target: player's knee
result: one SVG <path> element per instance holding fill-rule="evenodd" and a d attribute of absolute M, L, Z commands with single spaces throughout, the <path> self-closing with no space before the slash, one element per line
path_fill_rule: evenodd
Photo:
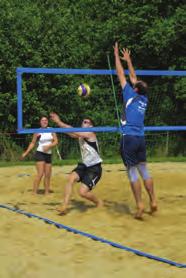
<path fill-rule="evenodd" d="M 68 176 L 67 180 L 69 181 L 67 182 L 72 184 L 77 181 L 77 179 L 73 172 Z"/>
<path fill-rule="evenodd" d="M 87 192 L 85 189 L 80 187 L 79 191 L 79 195 L 84 198 L 86 198 Z"/>
<path fill-rule="evenodd" d="M 45 173 L 45 177 L 48 179 L 50 179 L 51 175 L 50 171 L 49 173 Z"/>
<path fill-rule="evenodd" d="M 41 173 L 37 173 L 39 174 L 37 175 L 39 179 L 43 179 L 42 178 L 44 174 L 44 172 L 39 172 Z"/>
<path fill-rule="evenodd" d="M 143 180 L 147 180 L 147 179 L 151 178 L 147 169 L 146 163 L 139 163 L 137 166 L 139 172 Z"/>
<path fill-rule="evenodd" d="M 129 177 L 130 182 L 136 182 L 138 179 L 138 174 L 137 167 L 135 166 L 129 166 L 127 170 L 128 174 L 128 179 Z"/>

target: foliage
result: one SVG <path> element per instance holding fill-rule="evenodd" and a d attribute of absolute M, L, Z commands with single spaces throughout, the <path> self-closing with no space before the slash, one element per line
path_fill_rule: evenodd
<path fill-rule="evenodd" d="M 168 69 L 181 70 L 185 69 L 185 62 L 184 49 L 185 41 L 184 32 L 186 24 L 186 12 L 184 1 L 172 0 L 133 1 L 127 0 L 113 0 L 109 1 L 105 0 L 60 0 L 56 1 L 50 0 L 0 0 L 1 15 L 0 20 L 0 109 L 1 132 L 16 132 L 17 109 L 16 104 L 16 67 L 91 68 L 101 69 L 108 68 L 106 53 L 110 51 L 111 63 L 114 68 L 114 63 L 112 46 L 115 40 L 119 41 L 121 47 L 127 46 L 131 49 L 134 65 L 140 69 Z M 62 76 L 24 75 L 23 90 L 24 96 L 23 101 L 24 123 L 25 127 L 36 127 L 40 116 L 48 113 L 53 110 L 63 115 L 63 120 L 79 126 L 85 110 L 89 115 L 93 114 L 97 125 L 117 125 L 116 113 L 113 108 L 114 104 L 109 78 L 100 82 L 99 78 L 90 76 L 88 82 L 94 91 L 89 101 L 82 102 L 74 92 L 83 77 Z M 159 117 L 153 118 L 152 115 L 147 114 L 147 123 L 168 125 L 172 123 L 183 125 L 186 111 L 185 102 L 186 97 L 185 88 L 185 78 L 170 79 L 150 79 L 150 86 L 153 96 L 162 91 L 163 100 L 157 109 Z M 119 89 L 118 82 L 115 78 L 114 82 L 117 92 Z M 105 92 L 110 96 L 105 99 Z M 170 108 L 175 112 L 170 114 Z"/>

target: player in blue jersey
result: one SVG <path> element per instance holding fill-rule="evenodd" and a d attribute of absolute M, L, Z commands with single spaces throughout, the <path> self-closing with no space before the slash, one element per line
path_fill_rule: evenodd
<path fill-rule="evenodd" d="M 141 80 L 137 80 L 137 77 L 134 70 L 130 56 L 130 52 L 128 49 L 124 49 L 121 51 L 122 55 L 121 59 L 127 62 L 128 67 L 129 71 L 129 75 L 132 86 L 127 82 L 123 66 L 120 59 L 119 52 L 118 44 L 116 41 L 114 48 L 115 62 L 117 74 L 122 88 L 123 104 L 124 102 L 121 120 L 122 134 L 120 150 L 121 150 L 121 156 L 126 167 L 127 168 L 128 176 L 135 199 L 137 207 L 137 210 L 135 216 L 136 219 L 142 219 L 143 214 L 144 210 L 144 205 L 142 200 L 141 191 L 141 185 L 139 177 L 139 174 L 143 180 L 144 185 L 149 196 L 150 202 L 150 208 L 152 214 L 157 210 L 157 204 L 155 196 L 152 177 L 148 173 L 146 162 L 146 149 L 144 135 L 144 122 L 145 112 L 147 108 L 148 103 L 147 92 L 147 84 Z"/>

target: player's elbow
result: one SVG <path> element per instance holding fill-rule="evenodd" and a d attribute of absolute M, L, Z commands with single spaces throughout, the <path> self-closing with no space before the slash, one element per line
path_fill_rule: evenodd
<path fill-rule="evenodd" d="M 57 146 L 59 142 L 58 143 L 58 139 L 57 138 L 54 142 L 54 146 Z"/>
<path fill-rule="evenodd" d="M 55 136 L 54 141 L 55 145 L 58 145 L 59 141 L 57 136 Z"/>

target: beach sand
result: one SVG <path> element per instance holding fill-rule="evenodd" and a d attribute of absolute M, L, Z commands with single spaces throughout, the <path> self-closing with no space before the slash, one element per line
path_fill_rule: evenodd
<path fill-rule="evenodd" d="M 11 207 L 18 203 L 20 209 L 30 212 L 74 228 L 132 248 L 174 261 L 186 264 L 186 163 L 150 163 L 149 167 L 154 179 L 159 208 L 158 212 L 153 216 L 149 215 L 148 199 L 144 189 L 143 196 L 146 207 L 144 221 L 134 220 L 135 205 L 126 174 L 122 164 L 114 165 L 104 165 L 103 178 L 94 190 L 97 196 L 103 199 L 105 206 L 101 208 L 96 208 L 91 204 L 78 196 L 79 183 L 75 185 L 70 210 L 66 216 L 59 216 L 55 209 L 61 202 L 66 179 L 73 166 L 53 166 L 53 174 L 51 183 L 53 192 L 47 196 L 43 196 L 43 185 L 40 186 L 40 195 L 31 196 L 32 184 L 36 172 L 34 166 L 27 166 L 5 167 L 0 168 L 0 204 L 5 204 Z M 0 278 L 35 278 L 64 277 L 91 278 L 95 277 L 134 278 L 144 277 L 153 278 L 168 278 L 186 277 L 186 268 L 182 269 L 160 262 L 143 257 L 82 236 L 62 229 L 58 229 L 53 225 L 49 225 L 40 220 L 32 218 L 1 208 L 0 209 Z"/>

